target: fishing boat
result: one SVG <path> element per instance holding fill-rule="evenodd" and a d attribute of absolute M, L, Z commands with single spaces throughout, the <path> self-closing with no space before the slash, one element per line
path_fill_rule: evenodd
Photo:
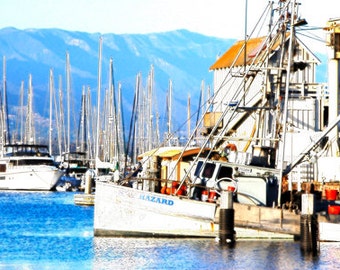
<path fill-rule="evenodd" d="M 3 147 L 3 154 L 0 160 L 0 189 L 5 190 L 22 190 L 45 191 L 49 191 L 54 189 L 58 181 L 63 174 L 63 171 L 59 170 L 56 166 L 53 159 L 50 155 L 46 145 L 30 144 L 8 144 Z"/>
<path fill-rule="evenodd" d="M 119 183 L 97 183 L 95 199 L 94 236 L 155 236 L 178 237 L 217 237 L 219 230 L 219 216 L 223 192 L 231 193 L 234 202 L 236 235 L 244 229 L 250 230 L 255 238 L 259 231 L 274 233 L 271 237 L 288 236 L 299 236 L 300 230 L 301 194 L 313 194 L 315 202 L 314 207 L 320 222 L 320 240 L 339 241 L 339 216 L 337 212 L 340 171 L 337 165 L 339 161 L 338 130 L 339 117 L 338 80 L 330 79 L 329 87 L 315 82 L 315 68 L 320 62 L 298 37 L 297 30 L 307 24 L 298 15 L 299 2 L 287 0 L 268 4 L 257 25 L 264 25 L 261 21 L 266 13 L 270 17 L 267 35 L 254 37 L 255 29 L 242 40 L 237 42 L 211 66 L 214 76 L 214 93 L 209 100 L 209 106 L 183 149 L 157 149 L 146 155 L 141 155 L 142 171 L 134 178 L 124 179 Z M 330 21 L 327 28 L 331 49 L 338 50 L 334 42 L 340 38 L 340 21 Z M 340 52 L 335 52 L 330 67 L 331 75 L 339 74 L 338 65 Z M 194 140 L 197 144 L 201 140 L 200 147 L 188 155 L 187 151 Z M 203 138 L 197 138 L 199 132 Z M 333 164 L 331 170 L 327 164 Z"/>

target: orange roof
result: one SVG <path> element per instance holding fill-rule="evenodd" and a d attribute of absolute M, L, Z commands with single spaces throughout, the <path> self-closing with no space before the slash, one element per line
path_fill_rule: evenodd
<path fill-rule="evenodd" d="M 211 70 L 230 67 L 234 64 L 234 66 L 243 66 L 244 64 L 244 40 L 240 40 L 242 41 L 238 41 L 227 51 L 210 67 L 210 71 Z M 249 57 L 250 51 L 253 55 L 255 51 L 255 55 L 256 53 L 256 49 L 260 49 L 262 43 L 265 39 L 265 37 L 263 37 L 259 38 L 249 39 L 246 45 L 247 49 L 246 50 L 247 59 L 246 64 L 250 61 Z"/>
<path fill-rule="evenodd" d="M 189 148 L 185 149 L 184 147 L 161 147 L 149 151 L 139 155 L 137 159 L 142 159 L 143 157 L 154 156 L 158 156 L 162 158 L 167 158 L 178 159 L 181 153 L 183 152 L 182 158 L 183 157 L 193 155 L 199 153 L 200 149 L 199 147 Z"/>
<path fill-rule="evenodd" d="M 224 68 L 228 68 L 232 66 L 244 66 L 244 40 L 240 40 L 242 41 L 238 41 L 227 51 L 209 68 L 212 70 Z M 266 46 L 263 46 L 263 42 L 266 42 L 266 36 L 262 37 L 254 38 L 248 40 L 246 46 L 246 64 L 250 64 L 253 59 L 262 47 L 262 50 L 266 48 Z M 275 42 L 271 43 L 273 44 L 272 49 L 276 49 L 280 43 L 278 37 Z M 290 36 L 287 32 L 286 37 Z"/>

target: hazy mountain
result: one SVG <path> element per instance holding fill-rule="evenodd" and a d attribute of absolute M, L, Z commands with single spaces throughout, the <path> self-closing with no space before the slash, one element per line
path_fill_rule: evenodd
<path fill-rule="evenodd" d="M 29 75 L 32 74 L 34 96 L 33 107 L 39 127 L 38 134 L 46 134 L 48 127 L 49 97 L 49 71 L 53 68 L 55 89 L 58 89 L 59 78 L 62 78 L 62 87 L 66 97 L 66 72 L 65 66 L 66 52 L 69 52 L 71 68 L 72 110 L 76 124 L 79 115 L 82 86 L 90 87 L 93 104 L 96 104 L 98 79 L 98 50 L 100 36 L 103 40 L 102 59 L 102 92 L 107 88 L 109 77 L 109 60 L 113 59 L 114 67 L 115 87 L 120 82 L 122 86 L 123 106 L 125 121 L 129 121 L 135 88 L 136 75 L 140 72 L 143 78 L 143 85 L 146 85 L 147 78 L 151 65 L 154 65 L 155 83 L 154 88 L 157 95 L 157 105 L 161 118 L 165 113 L 165 101 L 169 78 L 173 83 L 173 108 L 174 128 L 178 128 L 186 119 L 187 101 L 189 93 L 191 97 L 191 111 L 197 110 L 202 79 L 205 83 L 205 88 L 212 87 L 213 74 L 209 71 L 209 67 L 214 63 L 218 56 L 222 54 L 234 43 L 234 39 L 224 39 L 207 36 L 183 30 L 161 33 L 141 35 L 122 35 L 63 31 L 59 29 L 32 29 L 20 30 L 13 28 L 0 29 L 0 54 L 6 57 L 6 77 L 9 108 L 12 130 L 16 125 L 15 120 L 17 116 L 16 111 L 19 105 L 20 85 L 24 81 L 26 95 Z"/>
<path fill-rule="evenodd" d="M 21 82 L 24 81 L 26 94 L 28 83 L 28 77 L 30 73 L 33 79 L 34 111 L 44 118 L 48 118 L 49 104 L 49 70 L 53 68 L 55 89 L 59 87 L 58 82 L 61 75 L 63 88 L 66 89 L 66 72 L 65 66 L 66 52 L 70 54 L 71 74 L 71 87 L 73 102 L 73 113 L 78 114 L 80 105 L 82 86 L 90 87 L 92 94 L 93 103 L 96 104 L 96 94 L 98 82 L 98 58 L 99 38 L 102 37 L 102 91 L 107 88 L 109 75 L 109 62 L 112 57 L 114 64 L 114 74 L 116 88 L 119 81 L 122 85 L 123 99 L 123 110 L 126 110 L 125 116 L 128 120 L 135 89 L 136 75 L 140 72 L 144 81 L 142 85 L 146 85 L 147 78 L 151 65 L 154 65 L 155 86 L 158 102 L 163 113 L 169 78 L 173 83 L 173 109 L 174 121 L 178 123 L 185 120 L 185 115 L 181 113 L 186 106 L 188 97 L 190 93 L 192 106 L 197 108 L 202 79 L 207 87 L 212 84 L 212 74 L 209 69 L 219 55 L 223 53 L 235 40 L 229 39 L 222 39 L 205 36 L 184 30 L 162 33 L 143 35 L 124 35 L 75 32 L 71 32 L 58 29 L 34 29 L 20 30 L 13 28 L 5 28 L 0 30 L 0 54 L 6 57 L 6 75 L 8 99 L 11 115 L 15 114 L 15 109 L 19 104 L 19 93 Z M 39 127 L 46 127 L 46 123 L 42 123 Z"/>

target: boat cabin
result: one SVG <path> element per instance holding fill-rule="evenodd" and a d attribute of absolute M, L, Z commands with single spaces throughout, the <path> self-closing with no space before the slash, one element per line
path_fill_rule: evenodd
<path fill-rule="evenodd" d="M 18 156 L 45 156 L 50 157 L 49 151 L 47 146 L 45 145 L 39 145 L 33 144 L 35 145 L 29 144 L 9 144 L 4 146 L 4 155 L 5 157 Z"/>
<path fill-rule="evenodd" d="M 236 201 L 246 204 L 269 206 L 277 205 L 279 183 L 278 182 L 279 170 L 267 168 L 258 167 L 227 162 L 219 160 L 215 161 L 205 161 L 203 158 L 198 159 L 196 168 L 192 179 L 194 179 L 194 185 L 199 185 L 192 190 L 191 196 L 193 199 L 200 200 L 203 190 L 207 189 L 208 191 L 215 190 L 219 191 L 224 190 L 228 190 L 231 185 L 232 190 L 236 192 Z"/>

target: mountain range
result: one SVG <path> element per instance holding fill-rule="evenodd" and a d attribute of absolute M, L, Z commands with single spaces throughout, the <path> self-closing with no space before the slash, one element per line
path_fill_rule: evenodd
<path fill-rule="evenodd" d="M 2 28 L 0 32 L 0 53 L 5 59 L 4 64 L 0 69 L 3 75 L 6 66 L 6 86 L 8 98 L 10 120 L 12 130 L 16 125 L 17 113 L 19 106 L 21 81 L 23 81 L 27 91 L 29 73 L 32 77 L 33 91 L 33 108 L 35 115 L 37 133 L 44 137 L 48 129 L 49 99 L 49 73 L 52 68 L 55 80 L 54 84 L 57 89 L 61 77 L 63 92 L 66 87 L 66 52 L 70 56 L 72 112 L 77 118 L 80 111 L 81 95 L 83 86 L 91 88 L 92 101 L 96 105 L 98 82 L 99 39 L 102 38 L 102 72 L 101 89 L 107 89 L 109 76 L 109 62 L 112 57 L 114 70 L 115 88 L 120 82 L 122 91 L 122 105 L 125 117 L 124 121 L 129 121 L 134 97 L 136 76 L 140 72 L 145 86 L 151 65 L 154 69 L 154 89 L 156 93 L 159 113 L 164 117 L 167 91 L 170 79 L 173 85 L 173 123 L 175 129 L 185 122 L 188 98 L 190 94 L 191 104 L 191 110 L 197 110 L 202 82 L 204 82 L 205 88 L 212 88 L 213 74 L 208 68 L 236 41 L 230 37 L 225 39 L 203 35 L 185 30 L 147 34 L 105 34 L 67 31 L 59 29 L 29 29 L 21 30 L 14 28 Z M 325 66 L 321 66 L 321 73 L 320 78 L 324 78 Z M 323 55 L 318 55 L 320 59 L 325 59 Z"/>

